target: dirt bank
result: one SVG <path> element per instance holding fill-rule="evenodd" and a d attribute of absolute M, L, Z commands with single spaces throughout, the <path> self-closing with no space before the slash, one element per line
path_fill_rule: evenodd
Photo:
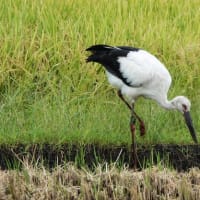
<path fill-rule="evenodd" d="M 52 144 L 45 144 L 41 145 L 37 144 L 31 145 L 18 144 L 14 146 L 12 145 L 0 145 L 0 165 L 1 169 L 5 169 L 10 168 L 19 167 L 21 160 L 28 159 L 32 162 L 43 162 L 44 165 L 51 168 L 59 164 L 70 161 L 74 162 L 78 165 L 86 165 L 90 167 L 94 166 L 100 162 L 107 162 L 109 163 L 117 161 L 117 163 L 122 164 L 127 164 L 131 166 L 131 157 L 130 148 L 123 146 L 119 147 L 91 145 L 86 145 L 82 146 L 65 144 L 57 146 Z M 187 170 L 192 167 L 200 167 L 200 145 L 160 145 L 145 146 L 139 145 L 137 151 L 140 164 L 139 168 L 149 166 L 149 164 L 155 164 L 159 163 L 173 166 L 176 169 L 180 171 L 183 170 L 183 171 Z"/>

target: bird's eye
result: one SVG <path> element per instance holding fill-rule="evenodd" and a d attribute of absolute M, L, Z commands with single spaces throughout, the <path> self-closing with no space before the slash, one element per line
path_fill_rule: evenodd
<path fill-rule="evenodd" d="M 183 110 L 186 111 L 187 111 L 187 106 L 184 104 L 182 104 Z"/>

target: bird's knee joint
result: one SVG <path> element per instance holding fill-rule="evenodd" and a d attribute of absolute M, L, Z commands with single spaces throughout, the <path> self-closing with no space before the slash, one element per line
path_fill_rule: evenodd
<path fill-rule="evenodd" d="M 131 125 L 136 123 L 136 117 L 133 115 L 131 115 L 130 122 Z"/>

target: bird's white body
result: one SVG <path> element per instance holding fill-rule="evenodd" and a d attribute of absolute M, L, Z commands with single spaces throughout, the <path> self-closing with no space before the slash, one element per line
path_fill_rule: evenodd
<path fill-rule="evenodd" d="M 132 86 L 131 87 L 126 84 L 119 78 L 115 76 L 110 72 L 106 71 L 108 78 L 109 83 L 114 87 L 120 90 L 122 94 L 128 98 L 129 100 L 133 102 L 140 96 L 153 99 L 157 101 L 162 107 L 168 108 L 167 99 L 167 93 L 171 84 L 171 77 L 168 71 L 165 67 L 156 57 L 144 50 L 140 50 L 138 51 L 132 51 L 128 53 L 127 57 L 118 57 L 118 61 L 120 64 L 120 70 L 123 75 Z"/>
<path fill-rule="evenodd" d="M 140 121 L 141 135 L 143 135 L 144 131 L 144 124 L 142 121 L 134 111 L 134 104 L 137 98 L 140 96 L 153 99 L 157 102 L 163 107 L 167 109 L 175 109 L 180 111 L 183 115 L 186 123 L 193 139 L 195 143 L 198 143 L 195 130 L 193 126 L 191 117 L 189 112 L 191 105 L 189 99 L 183 96 L 178 96 L 169 101 L 167 98 L 167 94 L 171 84 L 171 77 L 166 67 L 154 56 L 148 52 L 144 50 L 133 47 L 124 46 L 120 46 L 114 47 L 107 45 L 95 45 L 88 48 L 87 51 L 91 51 L 93 53 L 87 58 L 87 62 L 95 62 L 101 64 L 105 68 L 109 81 L 111 85 L 118 89 L 118 95 L 126 104 L 132 111 L 132 116 L 135 116 Z M 127 97 L 132 106 L 124 100 L 123 96 Z M 130 127 L 133 134 L 134 132 L 134 127 Z M 135 125 L 132 122 L 132 117 L 131 120 L 132 125 Z"/>

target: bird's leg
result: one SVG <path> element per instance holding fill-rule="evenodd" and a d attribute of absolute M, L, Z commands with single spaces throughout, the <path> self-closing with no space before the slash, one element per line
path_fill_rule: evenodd
<path fill-rule="evenodd" d="M 144 136 L 146 132 L 144 121 L 134 112 L 135 115 L 139 122 L 140 126 L 140 136 Z"/>
<path fill-rule="evenodd" d="M 134 111 L 134 102 L 132 105 L 131 111 L 130 126 L 132 141 L 131 147 L 132 151 L 133 161 L 132 159 L 133 163 L 133 166 L 136 170 L 137 166 L 138 159 L 137 154 L 136 144 L 135 131 L 135 127 L 136 117 Z"/>
<path fill-rule="evenodd" d="M 124 98 L 120 90 L 118 90 L 118 93 L 117 93 L 119 97 L 127 106 L 130 110 L 132 110 L 131 106 L 129 104 Z"/>
<path fill-rule="evenodd" d="M 138 120 L 140 124 L 140 134 L 141 136 L 145 135 L 146 130 L 145 132 L 145 126 L 143 121 L 135 112 L 129 104 L 124 98 L 123 95 L 122 95 L 120 90 L 118 90 L 118 95 L 120 98 L 127 106 L 131 111 L 132 113 L 133 111 L 133 113 Z"/>

